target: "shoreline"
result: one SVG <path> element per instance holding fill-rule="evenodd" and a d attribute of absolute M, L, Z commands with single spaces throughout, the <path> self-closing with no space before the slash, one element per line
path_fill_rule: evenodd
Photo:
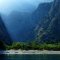
<path fill-rule="evenodd" d="M 22 54 L 20 55 L 25 54 L 60 54 L 60 51 L 54 51 L 42 50 L 44 51 L 36 50 L 5 50 L 7 51 L 2 50 L 1 52 L 0 50 L 0 55 L 3 54 Z"/>

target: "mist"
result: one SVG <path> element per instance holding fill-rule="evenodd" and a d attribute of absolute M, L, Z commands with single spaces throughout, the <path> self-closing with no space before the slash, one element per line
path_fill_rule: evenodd
<path fill-rule="evenodd" d="M 50 2 L 54 0 L 0 0 L 0 13 L 7 14 L 9 14 L 11 11 L 18 10 L 16 11 L 27 12 L 25 11 L 30 12 L 29 10 L 34 11 L 31 9 L 36 9 L 39 4 L 45 2 Z"/>

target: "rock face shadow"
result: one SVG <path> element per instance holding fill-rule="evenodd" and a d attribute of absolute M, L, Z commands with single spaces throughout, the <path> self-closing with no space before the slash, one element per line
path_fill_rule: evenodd
<path fill-rule="evenodd" d="M 12 40 L 8 31 L 0 15 L 0 59 L 1 60 L 5 60 L 5 55 L 1 55 L 2 54 L 3 54 L 6 49 L 6 45 L 11 45 L 12 44 Z"/>

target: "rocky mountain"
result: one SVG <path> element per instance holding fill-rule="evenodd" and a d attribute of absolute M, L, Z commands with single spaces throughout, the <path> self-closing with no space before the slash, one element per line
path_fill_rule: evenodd
<path fill-rule="evenodd" d="M 12 40 L 9 34 L 7 29 L 4 24 L 2 19 L 0 15 L 0 41 L 2 41 L 7 44 L 11 44 L 12 42 Z"/>
<path fill-rule="evenodd" d="M 44 18 L 45 22 L 44 20 L 43 24 L 40 25 L 42 26 L 38 26 L 40 27 L 36 30 L 38 31 L 37 36 L 37 40 L 40 42 L 59 42 L 60 40 L 60 0 L 54 0 L 54 1 L 50 10 L 48 13 L 48 16 Z"/>
<path fill-rule="evenodd" d="M 30 41 L 35 39 L 35 34 L 34 30 L 36 26 L 38 23 L 39 22 L 41 22 L 43 17 L 45 17 L 50 9 L 52 3 L 41 3 L 43 4 L 39 4 L 38 8 L 32 13 L 25 12 L 21 12 L 15 11 L 11 12 L 10 15 L 7 16 L 8 20 L 7 18 L 5 22 L 8 29 L 13 39 L 13 40 L 20 41 Z M 4 18 L 4 20 L 5 20 L 5 19 Z"/>
<path fill-rule="evenodd" d="M 10 13 L 10 15 L 7 18 L 9 18 L 5 21 L 5 24 L 8 24 L 6 25 L 9 31 L 10 31 L 10 33 L 14 41 L 15 40 L 15 41 L 28 41 L 28 40 L 33 40 L 34 37 L 34 35 L 32 31 L 34 27 L 34 22 L 31 20 L 31 17 L 30 17 L 31 15 L 30 13 L 27 12 L 18 12 L 18 11 L 14 11 Z M 8 21 L 9 20 L 9 21 Z M 8 22 L 7 21 L 8 21 Z"/>
<path fill-rule="evenodd" d="M 32 20 L 34 20 L 38 25 L 39 21 L 40 23 L 41 21 L 48 13 L 51 7 L 52 2 L 48 2 L 50 3 L 43 3 L 39 4 L 38 8 L 33 12 L 32 16 Z"/>

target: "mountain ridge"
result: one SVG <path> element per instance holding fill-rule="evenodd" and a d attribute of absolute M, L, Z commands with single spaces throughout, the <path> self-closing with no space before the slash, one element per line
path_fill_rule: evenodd
<path fill-rule="evenodd" d="M 1 16 L 0 17 L 0 41 L 2 41 L 7 44 L 11 44 L 12 42 L 12 40 L 7 29 L 8 28 L 6 28 Z"/>
<path fill-rule="evenodd" d="M 40 27 L 40 30 L 38 30 L 39 32 L 38 32 L 39 34 L 37 39 L 41 42 L 42 41 L 42 42 L 59 42 L 60 41 L 60 37 L 59 36 L 60 36 L 60 28 L 59 27 L 60 26 L 60 21 L 59 20 L 60 20 L 60 17 L 59 17 L 60 16 L 60 1 L 59 0 L 54 0 L 54 2 L 53 2 L 52 6 L 49 12 L 48 18 L 49 17 L 49 19 L 45 19 L 46 21 L 44 21 L 45 23 L 44 25 L 46 25 L 47 24 L 47 27 L 43 26 L 43 23 L 42 26 Z M 48 24 L 49 21 L 49 24 Z M 47 22 L 46 21 L 47 21 Z M 42 29 L 42 30 L 41 30 Z"/>
<path fill-rule="evenodd" d="M 15 39 L 19 41 L 24 41 L 28 40 L 26 41 L 30 40 L 28 41 L 36 39 L 35 38 L 35 34 L 34 30 L 36 26 L 39 22 L 42 22 L 39 20 L 43 20 L 41 19 L 46 16 L 46 15 L 50 9 L 52 3 L 41 3 L 43 4 L 39 4 L 38 8 L 32 13 L 25 13 L 27 12 L 23 13 L 25 12 L 21 13 L 23 12 L 19 13 L 21 12 L 14 11 L 7 17 L 8 19 L 7 18 L 6 23 L 9 19 L 11 21 L 7 23 L 7 27 L 10 32 L 11 35 L 13 39 L 15 40 Z M 44 8 L 43 9 L 43 7 L 44 7 Z M 41 8 L 41 9 L 40 10 L 40 8 Z M 40 13 L 41 13 L 41 14 L 40 15 Z M 41 17 L 40 18 L 40 16 L 41 16 Z M 5 19 L 4 18 L 4 20 L 5 20 Z M 17 29 L 16 30 L 16 28 L 17 28 Z M 14 37 L 15 38 L 13 38 L 13 37 Z"/>

